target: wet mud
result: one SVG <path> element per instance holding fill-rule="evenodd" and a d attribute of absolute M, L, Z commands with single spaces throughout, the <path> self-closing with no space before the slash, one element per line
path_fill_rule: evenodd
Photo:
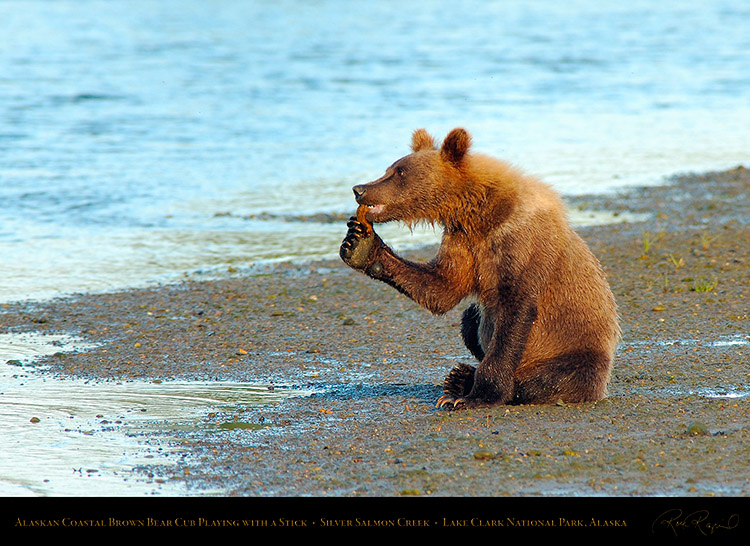
<path fill-rule="evenodd" d="M 623 335 L 606 399 L 592 404 L 488 407 L 454 412 L 435 409 L 444 376 L 456 363 L 473 361 L 459 338 L 462 307 L 437 318 L 385 285 L 366 278 L 337 261 L 277 265 L 233 278 L 1 306 L 0 333 L 36 332 L 70 334 L 96 346 L 88 351 L 50 355 L 35 364 L 48 367 L 45 374 L 94 380 L 231 381 L 305 390 L 314 394 L 265 405 L 237 405 L 199 417 L 194 428 L 182 431 L 171 447 L 180 454 L 177 464 L 142 467 L 142 478 L 178 484 L 185 495 L 290 496 L 747 496 L 750 492 L 749 426 L 750 408 L 750 172 L 742 166 L 726 172 L 678 176 L 661 186 L 569 200 L 570 206 L 586 210 L 646 214 L 646 220 L 579 229 L 604 267 L 619 306 Z M 431 257 L 434 248 L 408 254 L 414 259 Z M 240 423 L 247 426 L 219 427 L 219 423 Z"/>

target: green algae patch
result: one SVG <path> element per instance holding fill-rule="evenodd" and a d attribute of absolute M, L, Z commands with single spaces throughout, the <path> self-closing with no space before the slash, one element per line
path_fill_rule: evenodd
<path fill-rule="evenodd" d="M 230 422 L 220 423 L 218 426 L 220 429 L 229 431 L 240 430 L 260 430 L 266 428 L 268 428 L 272 425 L 243 422 L 236 422 Z"/>

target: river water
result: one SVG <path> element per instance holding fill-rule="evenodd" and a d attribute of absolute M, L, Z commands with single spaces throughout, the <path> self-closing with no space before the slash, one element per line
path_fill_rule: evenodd
<path fill-rule="evenodd" d="M 456 125 L 472 131 L 476 149 L 511 161 L 542 177 L 565 194 L 603 191 L 634 184 L 655 183 L 678 171 L 729 168 L 748 160 L 750 145 L 750 6 L 745 0 L 700 0 L 681 2 L 571 0 L 564 3 L 540 0 L 395 2 L 195 0 L 126 1 L 1 0 L 0 15 L 0 301 L 38 299 L 71 292 L 107 290 L 242 269 L 261 262 L 335 256 L 346 228 L 339 218 L 354 211 L 351 185 L 377 178 L 388 164 L 407 153 L 411 130 L 423 126 L 440 138 Z M 387 226 L 382 235 L 397 248 L 437 239 L 433 231 L 411 233 L 397 226 Z"/>
<path fill-rule="evenodd" d="M 676 172 L 730 168 L 750 160 L 750 4 L 744 0 L 697 0 L 686 2 L 571 0 L 442 1 L 396 2 L 201 0 L 0 0 L 0 302 L 109 290 L 238 272 L 269 262 L 334 257 L 346 229 L 342 219 L 355 211 L 350 186 L 379 177 L 385 167 L 407 152 L 412 130 L 422 126 L 440 138 L 457 125 L 471 130 L 477 150 L 507 159 L 538 175 L 567 195 L 611 191 L 621 187 L 659 183 Z M 86 384 L 49 378 L 32 371 L 34 357 L 53 351 L 86 349 L 76 341 L 0 331 L 0 495 L 185 494 L 185 489 L 145 479 L 135 470 L 140 465 L 169 461 L 168 444 L 149 444 L 148 429 L 184 426 L 216 408 L 277 401 L 252 385 L 115 383 Z M 396 249 L 437 240 L 437 233 L 388 225 L 378 230 Z M 571 211 L 573 222 L 609 221 L 607 214 L 592 217 Z"/>

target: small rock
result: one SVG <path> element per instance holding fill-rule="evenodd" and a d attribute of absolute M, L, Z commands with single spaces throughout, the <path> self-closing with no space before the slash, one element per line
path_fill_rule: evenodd
<path fill-rule="evenodd" d="M 702 423 L 698 422 L 694 422 L 689 425 L 687 430 L 687 434 L 691 436 L 704 436 L 711 435 L 706 425 Z"/>
<path fill-rule="evenodd" d="M 420 495 L 420 491 L 416 489 L 406 489 L 401 492 L 401 495 L 408 496 L 418 496 Z"/>
<path fill-rule="evenodd" d="M 480 451 L 475 452 L 473 456 L 475 460 L 491 460 L 495 458 L 494 454 L 488 451 L 484 450 L 480 450 Z"/>

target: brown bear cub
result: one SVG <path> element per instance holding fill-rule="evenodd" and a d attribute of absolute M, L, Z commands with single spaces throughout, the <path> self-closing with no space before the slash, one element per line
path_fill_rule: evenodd
<path fill-rule="evenodd" d="M 357 203 L 369 206 L 363 223 L 352 217 L 339 253 L 345 263 L 375 279 L 387 283 L 435 314 L 444 314 L 469 296 L 476 300 L 463 314 L 461 333 L 467 347 L 479 362 L 478 366 L 457 365 L 446 378 L 438 406 L 454 408 L 493 404 L 515 404 L 595 401 L 604 397 L 619 333 L 616 304 L 599 263 L 568 223 L 561 200 L 551 188 L 505 163 L 470 151 L 471 137 L 463 128 L 451 131 L 438 150 L 433 138 L 423 129 L 413 132 L 411 153 L 392 164 L 380 179 L 353 188 Z M 436 257 L 427 263 L 410 262 L 396 255 L 367 224 L 398 220 L 412 225 L 421 222 L 441 224 L 445 230 Z"/>

